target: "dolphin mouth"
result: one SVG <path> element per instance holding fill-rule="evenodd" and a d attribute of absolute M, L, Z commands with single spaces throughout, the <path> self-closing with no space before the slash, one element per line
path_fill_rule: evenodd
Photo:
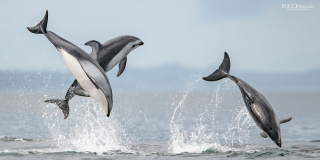
<path fill-rule="evenodd" d="M 282 144 L 281 140 L 277 142 L 276 141 L 277 147 L 278 145 L 281 149 Z"/>
<path fill-rule="evenodd" d="M 144 42 L 141 41 L 139 44 L 134 45 L 132 49 L 130 50 L 132 51 L 138 47 L 144 45 Z"/>

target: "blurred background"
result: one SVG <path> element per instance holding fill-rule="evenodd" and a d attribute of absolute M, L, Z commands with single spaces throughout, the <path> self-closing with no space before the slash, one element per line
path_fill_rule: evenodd
<path fill-rule="evenodd" d="M 144 41 L 145 45 L 134 51 L 129 55 L 125 74 L 116 79 L 117 66 L 108 74 L 114 89 L 132 89 L 137 88 L 147 90 L 176 90 L 183 86 L 182 80 L 196 72 L 201 72 L 200 78 L 210 74 L 221 64 L 223 57 L 223 52 L 228 52 L 231 58 L 231 73 L 242 78 L 255 87 L 267 89 L 284 89 L 289 90 L 320 89 L 320 30 L 319 9 L 317 9 L 318 1 L 303 1 L 303 4 L 313 4 L 315 8 L 304 11 L 292 11 L 282 8 L 282 4 L 300 2 L 296 1 L 267 2 L 263 1 L 126 1 L 31 1 L 19 2 L 2 0 L 0 8 L 0 57 L 0 89 L 30 89 L 35 87 L 39 89 L 62 89 L 72 81 L 72 76 L 61 55 L 44 36 L 32 34 L 25 27 L 36 25 L 43 18 L 45 11 L 49 10 L 49 17 L 48 30 L 52 31 L 82 48 L 87 52 L 91 54 L 91 48 L 83 45 L 90 40 L 96 40 L 102 43 L 108 40 L 121 35 L 132 35 L 138 37 Z M 51 83 L 45 87 L 43 83 Z"/>
<path fill-rule="evenodd" d="M 277 1 L 181 0 L 170 1 L 166 0 L 157 1 L 153 0 L 81 1 L 18 1 L 0 0 L 0 155 L 5 159 L 17 156 L 32 159 L 42 156 L 75 159 L 80 157 L 94 158 L 101 156 L 109 156 L 115 159 L 125 156 L 136 158 L 157 156 L 192 157 L 199 159 L 208 157 L 251 158 L 259 157 L 300 159 L 302 157 L 320 157 L 319 129 L 320 97 L 320 1 L 301 1 L 291 0 Z M 30 33 L 27 28 L 41 22 L 46 10 L 49 11 L 48 29 L 78 46 L 90 54 L 91 48 L 83 45 L 88 41 L 96 40 L 102 43 L 121 35 L 132 35 L 141 39 L 145 44 L 129 54 L 125 71 L 117 78 L 118 65 L 107 73 L 113 90 L 114 106 L 110 118 L 105 117 L 101 108 L 90 98 L 76 97 L 70 103 L 70 115 L 65 121 L 61 112 L 56 105 L 44 103 L 45 100 L 55 98 L 62 99 L 74 78 L 60 54 L 44 35 Z M 261 139 L 260 131 L 248 113 L 238 88 L 231 80 L 226 79 L 216 82 L 204 82 L 201 77 L 208 76 L 217 69 L 223 60 L 224 52 L 228 52 L 231 60 L 231 74 L 244 80 L 262 93 L 274 107 L 280 118 L 293 117 L 292 121 L 281 126 L 282 132 L 283 148 L 279 149 L 270 139 Z M 314 7 L 300 10 L 294 9 L 292 4 Z"/>

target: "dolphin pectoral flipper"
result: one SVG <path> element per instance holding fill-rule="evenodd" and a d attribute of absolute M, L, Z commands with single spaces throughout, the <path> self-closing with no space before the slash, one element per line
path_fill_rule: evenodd
<path fill-rule="evenodd" d="M 292 117 L 287 117 L 289 118 L 284 118 L 280 119 L 280 124 L 288 122 L 292 120 Z"/>
<path fill-rule="evenodd" d="M 268 135 L 264 132 L 260 133 L 260 135 L 264 138 L 268 138 Z"/>
<path fill-rule="evenodd" d="M 119 64 L 119 70 L 117 76 L 118 77 L 122 74 L 125 69 L 127 60 L 127 57 L 123 58 Z"/>

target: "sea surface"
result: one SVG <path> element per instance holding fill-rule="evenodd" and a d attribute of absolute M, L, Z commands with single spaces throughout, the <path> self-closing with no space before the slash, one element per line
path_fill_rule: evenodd
<path fill-rule="evenodd" d="M 277 147 L 271 139 L 260 137 L 261 130 L 255 125 L 244 104 L 239 89 L 229 80 L 222 80 L 218 82 L 212 83 L 212 87 L 203 87 L 202 83 L 209 83 L 197 78 L 189 82 L 180 90 L 175 91 L 121 90 L 114 90 L 114 105 L 109 118 L 104 115 L 103 111 L 92 98 L 75 97 L 70 103 L 70 116 L 65 120 L 61 111 L 57 106 L 42 102 L 48 99 L 59 99 L 64 97 L 64 91 L 40 90 L 24 90 L 4 91 L 0 92 L 0 159 L 97 159 L 231 159 L 259 159 L 263 158 L 276 159 L 292 159 L 313 158 L 320 159 L 320 91 L 316 90 L 266 91 L 260 91 L 273 106 L 280 118 L 294 117 L 292 121 L 281 125 L 282 141 L 282 148 Z"/>

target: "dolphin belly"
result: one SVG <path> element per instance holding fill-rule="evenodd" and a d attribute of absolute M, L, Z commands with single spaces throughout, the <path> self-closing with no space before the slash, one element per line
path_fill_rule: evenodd
<path fill-rule="evenodd" d="M 61 49 L 58 48 L 58 50 L 62 55 L 68 67 L 76 79 L 84 90 L 89 93 L 91 98 L 95 99 L 104 111 L 107 116 L 108 113 L 108 102 L 104 94 L 101 89 L 97 88 L 90 79 L 86 73 L 77 59 L 67 52 L 65 50 Z"/>
<path fill-rule="evenodd" d="M 266 114 L 264 110 L 259 104 L 253 103 L 250 105 L 246 104 L 247 106 L 247 108 L 253 119 L 256 124 L 259 128 L 263 130 L 263 127 L 262 126 L 268 123 L 268 120 Z"/>

